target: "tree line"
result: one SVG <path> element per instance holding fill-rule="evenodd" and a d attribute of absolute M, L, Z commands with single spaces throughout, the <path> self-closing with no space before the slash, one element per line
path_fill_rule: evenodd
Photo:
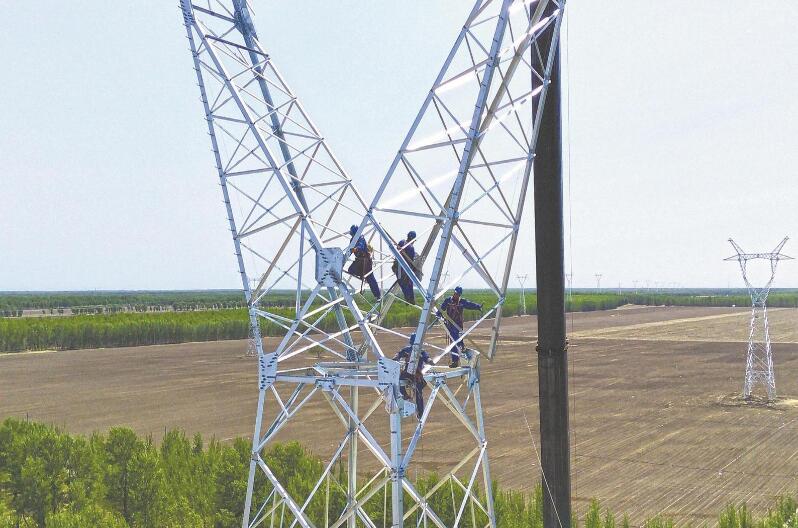
<path fill-rule="evenodd" d="M 62 317 L 0 318 L 0 352 L 12 352 L 28 350 L 57 350 L 108 347 L 119 347 L 204 341 L 243 339 L 249 337 L 249 323 L 247 309 L 231 309 L 176 312 L 140 312 L 103 313 Z M 626 304 L 661 306 L 749 306 L 750 300 L 746 295 L 696 295 L 665 293 L 659 294 L 626 292 L 620 295 L 611 293 L 580 293 L 566 296 L 566 310 L 570 312 L 613 309 Z M 419 313 L 418 309 L 396 301 L 382 322 L 386 327 L 403 327 L 415 324 Z M 287 294 L 271 300 L 270 311 L 289 318 L 294 316 L 293 298 Z M 773 307 L 798 307 L 798 293 L 773 293 L 768 304 Z M 509 293 L 505 300 L 503 316 L 521 315 L 523 309 L 518 291 Z M 496 302 L 495 294 L 487 291 L 474 290 L 465 292 L 466 297 L 487 307 Z M 276 324 L 261 319 L 261 333 L 265 336 L 281 336 L 284 330 Z M 536 314 L 536 294 L 526 293 L 526 314 Z M 330 314 L 317 325 L 324 331 L 338 327 L 335 318 Z M 473 320 L 481 316 L 479 312 L 467 311 L 463 314 L 466 320 Z M 350 324 L 353 319 L 347 314 Z"/>
<path fill-rule="evenodd" d="M 242 292 L 238 290 L 206 290 L 202 291 L 130 291 L 66 292 L 0 292 L 0 311 L 7 310 L 75 308 L 104 308 L 133 306 L 138 307 L 155 307 L 162 306 L 174 309 L 195 306 L 209 307 L 222 305 L 240 307 L 245 305 Z"/>
<path fill-rule="evenodd" d="M 93 434 L 88 437 L 71 435 L 49 425 L 8 418 L 0 425 L 0 528 L 232 528 L 240 526 L 247 484 L 246 480 L 250 458 L 250 443 L 240 438 L 226 445 L 214 440 L 206 441 L 199 435 L 190 438 L 180 431 L 167 432 L 160 445 L 125 428 L 113 428 L 106 434 Z M 297 443 L 273 444 L 262 456 L 288 491 L 297 497 L 308 495 L 322 474 L 324 462 Z M 543 528 L 541 485 L 530 493 L 501 489 L 496 485 L 495 506 L 498 526 L 504 528 Z M 755 519 L 745 505 L 728 507 L 717 516 L 720 528 L 780 528 L 798 526 L 798 503 L 790 497 L 781 497 L 766 515 Z M 317 526 L 324 526 L 328 502 L 332 511 L 342 511 L 345 501 L 345 479 L 342 466 L 331 471 L 331 486 L 308 505 L 306 512 Z M 580 520 L 575 514 L 571 526 L 589 528 L 630 528 L 629 517 L 615 515 L 593 499 Z M 452 525 L 456 513 L 451 502 L 463 499 L 462 490 L 444 486 L 444 492 L 434 494 L 429 501 L 447 525 Z M 390 502 L 381 490 L 362 506 L 373 518 L 390 518 Z M 643 522 L 643 528 L 673 528 L 672 519 L 656 517 Z M 434 473 L 417 479 L 416 486 L 421 492 L 429 490 L 440 480 Z M 486 524 L 484 514 L 465 515 L 461 527 L 472 528 Z M 259 472 L 257 487 L 261 501 L 270 495 L 270 485 Z M 289 526 L 294 518 L 286 509 L 282 522 L 274 526 Z"/>
<path fill-rule="evenodd" d="M 179 312 L 105 313 L 77 315 L 65 317 L 0 318 L 0 352 L 11 352 L 29 350 L 60 350 L 107 347 L 120 347 L 237 339 L 246 339 L 249 335 L 249 320 L 247 310 L 243 309 L 215 310 Z M 415 324 L 419 311 L 402 303 L 394 303 L 383 322 L 387 327 L 399 327 Z M 617 301 L 588 295 L 589 299 L 577 298 L 575 303 L 588 309 L 602 309 L 618 306 Z M 280 336 L 284 330 L 276 324 L 261 319 L 261 332 L 263 336 Z M 295 316 L 292 303 L 286 302 L 269 308 L 273 312 L 288 318 Z M 515 315 L 520 313 L 520 300 L 514 296 L 505 302 L 505 315 Z M 477 302 L 488 304 L 496 301 L 492 293 L 474 291 L 468 296 Z M 331 313 L 317 324 L 322 331 L 337 328 L 337 322 Z M 528 296 L 528 313 L 534 313 L 534 296 Z M 479 312 L 465 312 L 466 321 L 479 317 Z M 348 322 L 353 323 L 351 315 L 347 314 Z"/>
<path fill-rule="evenodd" d="M 0 292 L 0 315 L 8 312 L 13 316 L 17 311 L 42 309 L 49 310 L 72 308 L 113 312 L 115 307 L 128 309 L 132 311 L 142 311 L 162 307 L 174 310 L 244 307 L 243 293 L 239 290 L 201 290 L 197 291 L 130 291 L 66 292 Z M 604 296 L 658 300 L 662 305 L 667 298 L 678 304 L 691 299 L 699 305 L 705 305 L 701 299 L 710 299 L 722 306 L 732 297 L 740 304 L 746 305 L 748 297 L 745 289 L 644 289 L 622 289 L 620 297 L 615 290 L 598 291 L 593 289 L 572 290 L 573 296 Z M 774 289 L 770 298 L 774 306 L 798 306 L 798 290 Z M 260 303 L 266 306 L 286 306 L 294 303 L 294 291 L 276 290 Z M 521 290 L 509 290 L 508 301 L 519 294 Z M 535 288 L 529 288 L 528 295 L 534 296 Z M 301 297 L 306 298 L 307 292 Z"/>

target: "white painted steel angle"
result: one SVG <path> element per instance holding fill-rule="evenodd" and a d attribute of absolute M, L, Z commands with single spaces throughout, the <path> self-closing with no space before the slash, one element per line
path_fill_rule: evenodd
<path fill-rule="evenodd" d="M 273 385 L 276 379 L 277 374 L 278 356 L 276 352 L 265 354 L 261 354 L 258 356 L 259 376 L 259 390 L 265 390 Z"/>

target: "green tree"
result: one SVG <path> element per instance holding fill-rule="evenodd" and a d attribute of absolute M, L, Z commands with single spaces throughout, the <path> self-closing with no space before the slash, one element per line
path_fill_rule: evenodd
<path fill-rule="evenodd" d="M 140 441 L 132 430 L 125 428 L 114 428 L 109 431 L 107 439 L 104 443 L 104 448 L 106 463 L 106 472 L 105 477 L 108 490 L 108 501 L 116 510 L 120 512 L 128 524 L 133 520 L 130 509 L 130 479 L 131 465 L 133 458 L 144 449 L 144 443 Z"/>
<path fill-rule="evenodd" d="M 600 507 L 597 500 L 593 499 L 591 501 L 587 511 L 584 517 L 584 528 L 602 528 Z"/>
<path fill-rule="evenodd" d="M 17 516 L 3 500 L 0 500 L 0 528 L 16 528 L 18 523 L 17 522 Z"/>
<path fill-rule="evenodd" d="M 80 509 L 64 509 L 47 517 L 46 528 L 128 528 L 128 525 L 122 516 L 109 511 L 95 505 L 91 505 Z"/>
<path fill-rule="evenodd" d="M 743 503 L 738 509 L 730 504 L 721 514 L 719 518 L 719 528 L 753 528 L 753 523 L 751 513 Z"/>
<path fill-rule="evenodd" d="M 23 462 L 20 473 L 20 480 L 17 485 L 19 493 L 16 499 L 15 509 L 23 517 L 31 517 L 37 526 L 41 527 L 45 526 L 45 519 L 53 504 L 57 504 L 56 496 L 59 490 L 53 486 L 56 479 L 48 476 L 45 466 L 45 461 L 39 458 L 29 457 Z"/>
<path fill-rule="evenodd" d="M 142 450 L 134 454 L 130 462 L 129 471 L 129 510 L 132 520 L 131 525 L 135 527 L 147 528 L 165 525 L 167 504 L 169 494 L 163 471 L 160 466 L 158 451 L 151 445 L 146 445 Z"/>

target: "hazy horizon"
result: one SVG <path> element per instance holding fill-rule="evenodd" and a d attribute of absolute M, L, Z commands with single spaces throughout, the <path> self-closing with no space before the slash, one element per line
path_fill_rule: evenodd
<path fill-rule="evenodd" d="M 195 292 L 242 292 L 242 288 L 181 289 L 170 289 L 105 289 L 83 290 L 0 290 L 0 295 L 35 294 L 96 294 L 119 293 L 172 293 Z M 622 287 L 621 292 L 631 292 L 640 291 L 645 292 L 660 291 L 664 293 L 671 292 L 713 292 L 717 291 L 728 292 L 747 292 L 746 287 L 701 287 L 679 286 L 657 286 L 653 285 L 647 286 L 643 285 Z M 571 291 L 578 292 L 614 293 L 618 291 L 618 286 L 603 286 L 599 287 L 573 287 Z M 781 287 L 783 288 L 774 287 L 769 290 L 773 293 L 798 291 L 798 288 Z M 292 293 L 296 290 L 282 289 L 278 288 L 271 291 L 275 293 Z M 522 288 L 518 286 L 509 286 L 507 292 L 521 292 Z M 465 288 L 465 291 L 490 291 L 485 288 Z M 535 292 L 537 288 L 528 286 L 524 289 L 528 292 Z M 303 292 L 308 292 L 308 289 L 303 289 Z M 570 289 L 566 285 L 566 291 Z"/>
<path fill-rule="evenodd" d="M 798 82 L 798 3 L 782 0 L 760 5 L 755 20 L 749 11 L 723 1 L 653 3 L 618 0 L 599 3 L 570 0 L 563 39 L 566 182 L 566 273 L 573 269 L 574 288 L 595 288 L 595 273 L 602 273 L 602 289 L 632 288 L 633 281 L 713 288 L 743 288 L 738 265 L 722 260 L 731 255 L 730 236 L 748 251 L 768 251 L 786 235 L 798 235 L 798 212 L 792 203 L 790 168 L 798 164 L 798 153 L 790 140 L 798 135 L 798 105 L 791 91 Z M 237 289 L 240 284 L 180 12 L 175 4 L 155 1 L 109 5 L 83 1 L 47 6 L 17 1 L 6 6 L 0 45 L 9 52 L 1 75 L 4 118 L 0 123 L 0 151 L 4 160 L 0 245 L 0 291 L 51 291 Z M 456 0 L 364 4 L 350 0 L 325 4 L 253 0 L 260 38 L 365 196 L 370 198 L 413 119 L 469 8 Z M 535 275 L 531 195 L 513 273 Z M 798 264 L 784 262 L 776 275 L 775 288 L 798 287 Z M 790 241 L 783 251 L 798 256 L 798 241 Z M 31 38 L 30 27 L 58 39 Z"/>

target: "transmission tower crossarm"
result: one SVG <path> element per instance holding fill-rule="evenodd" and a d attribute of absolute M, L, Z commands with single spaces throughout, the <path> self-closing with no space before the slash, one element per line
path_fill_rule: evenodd
<path fill-rule="evenodd" d="M 428 329 L 431 312 L 433 297 L 439 289 L 439 282 L 452 234 L 458 215 L 458 208 L 465 179 L 479 141 L 479 124 L 486 109 L 485 106 L 494 72 L 498 63 L 498 56 L 506 27 L 507 12 L 513 0 L 504 0 L 498 17 L 492 45 L 488 57 L 488 61 L 483 74 L 477 99 L 457 175 L 452 187 L 451 198 L 442 227 L 441 241 L 438 247 L 430 277 L 427 296 L 419 318 L 419 322 L 416 331 L 416 339 L 418 343 L 422 342 Z M 419 347 L 414 345 L 411 355 L 410 368 L 411 373 L 415 371 L 416 358 L 419 353 Z"/>
<path fill-rule="evenodd" d="M 226 86 L 229 97 L 236 105 L 261 153 L 270 166 L 270 172 L 282 187 L 286 197 L 294 209 L 294 216 L 301 220 L 303 241 L 306 237 L 312 249 L 317 253 L 325 246 L 316 228 L 319 222 L 312 219 L 315 208 L 309 206 L 303 190 L 304 185 L 294 166 L 294 160 L 301 155 L 302 151 L 292 157 L 269 90 L 264 78 L 264 69 L 267 63 L 278 79 L 282 80 L 265 52 L 260 49 L 244 1 L 234 0 L 236 7 L 236 28 L 241 32 L 252 63 L 247 69 L 261 89 L 262 100 L 266 108 L 265 116 L 252 116 L 251 104 L 244 101 L 245 97 L 252 99 L 252 92 L 245 93 L 233 80 L 240 77 L 229 74 L 217 53 L 211 37 L 213 33 L 193 16 L 186 17 L 187 24 L 191 25 L 203 43 L 203 49 L 211 64 L 203 64 L 205 68 L 213 67 L 215 78 Z M 351 180 L 341 168 L 322 138 L 299 104 L 295 96 L 290 93 L 290 104 L 300 112 L 308 131 L 316 138 L 313 148 L 315 153 L 322 148 L 334 165 L 339 179 L 332 182 L 342 189 L 342 194 L 350 191 L 361 207 L 365 210 L 366 204 L 351 184 Z M 355 317 L 359 328 L 377 355 L 383 356 L 380 347 L 353 298 L 344 288 L 340 290 L 345 303 Z M 259 124 L 267 114 L 272 124 L 270 135 L 276 138 L 284 162 L 278 163 Z M 339 326 L 344 330 L 344 340 L 351 344 L 352 340 L 348 334 L 349 330 L 340 304 L 334 304 L 332 309 Z M 356 242 L 355 238 L 348 243 L 347 253 Z M 336 200 L 335 208 L 339 208 L 340 200 Z M 240 235 L 235 232 L 235 238 L 240 240 Z M 184 11 L 190 12 L 190 5 Z M 208 107 L 212 116 L 214 110 Z M 322 232 L 329 228 L 322 226 Z M 331 289 L 330 296 L 336 296 Z M 184 6 L 190 3 L 183 0 Z"/>
<path fill-rule="evenodd" d="M 791 258 L 793 257 L 788 257 L 784 254 L 782 257 L 781 250 L 789 239 L 790 238 L 785 236 L 780 242 L 774 249 L 771 253 L 777 255 L 781 256 L 781 258 Z"/>
<path fill-rule="evenodd" d="M 555 54 L 550 52 L 546 62 L 543 79 L 540 79 L 540 86 L 534 89 L 540 91 L 540 109 L 532 124 L 529 155 L 524 170 L 521 186 L 521 196 L 525 196 L 528 188 L 535 159 L 532 146 L 537 144 L 541 121 L 543 117 L 550 79 L 545 77 L 546 72 L 551 72 L 555 58 Z M 524 207 L 524 200 L 520 200 L 517 204 L 514 222 L 514 228 L 509 249 L 509 254 L 502 280 L 501 292 L 506 291 L 508 284 Z M 493 359 L 498 345 L 500 328 L 503 312 L 503 301 L 498 307 L 495 314 L 490 344 L 487 355 L 489 359 Z M 530 45 L 534 37 L 534 28 L 538 26 L 548 4 L 547 0 L 541 0 L 536 7 L 535 13 L 530 20 L 528 36 L 525 40 L 524 49 Z M 552 42 L 557 42 L 562 17 L 554 18 L 554 12 L 550 18 L 557 23 L 553 33 Z M 519 46 L 513 59 L 513 72 L 518 64 L 516 59 L 520 59 L 522 53 Z M 508 76 L 504 77 L 499 93 L 505 88 Z M 523 311 L 526 315 L 526 306 L 524 301 Z M 543 27 L 537 29 L 542 32 Z"/>
<path fill-rule="evenodd" d="M 388 170 L 388 175 L 392 174 L 400 163 L 404 153 L 413 138 L 416 131 L 430 104 L 435 96 L 435 92 L 444 78 L 460 46 L 468 33 L 470 24 L 479 12 L 479 8 L 483 4 L 482 0 L 477 0 L 468 17 L 467 21 L 463 26 L 457 37 L 434 82 L 413 122 Z M 378 204 L 384 193 L 390 180 L 387 176 L 381 184 L 376 193 L 373 200 L 370 209 L 372 211 L 378 208 Z"/>
<path fill-rule="evenodd" d="M 305 207 L 309 209 L 304 198 L 304 192 L 302 188 L 302 178 L 296 169 L 293 158 L 290 153 L 283 126 L 276 111 L 268 84 L 263 74 L 263 63 L 270 58 L 261 46 L 245 0 L 232 0 L 235 7 L 235 22 L 247 44 L 248 49 L 257 77 L 258 84 L 267 106 L 271 109 L 269 117 L 273 131 L 278 140 L 280 150 L 287 170 L 291 177 L 292 186 Z M 290 103 L 299 109 L 314 135 L 321 137 L 320 133 L 298 98 L 293 97 Z M 321 143 L 322 148 L 326 149 L 335 167 L 347 180 L 351 179 L 333 152 Z M 352 186 L 345 190 L 353 194 L 363 207 L 368 207 L 357 188 Z M 280 74 L 275 68 L 275 75 L 284 83 Z"/>
<path fill-rule="evenodd" d="M 745 253 L 742 249 L 733 239 L 729 238 L 728 241 L 732 246 L 737 254 L 735 256 L 729 257 L 724 260 L 734 260 L 740 257 L 745 254 Z"/>
<path fill-rule="evenodd" d="M 766 259 L 768 260 L 791 260 L 794 258 L 780 252 L 790 237 L 784 237 L 774 249 L 773 251 L 765 253 L 747 253 L 731 238 L 728 240 L 735 250 L 736 254 L 723 259 L 727 261 L 738 260 Z"/>
<path fill-rule="evenodd" d="M 209 32 L 197 19 L 193 18 L 192 23 L 197 33 L 202 36 L 204 47 L 213 62 L 216 69 L 222 76 L 222 81 L 227 87 L 230 96 L 237 106 L 246 123 L 264 155 L 273 168 L 273 173 L 284 190 L 286 196 L 298 214 L 302 217 L 305 230 L 312 244 L 320 249 L 323 245 L 313 225 L 307 220 L 308 212 L 306 208 L 302 203 L 303 199 L 295 193 L 295 189 L 292 183 L 295 179 L 283 173 L 282 164 L 277 162 L 260 129 L 256 124 L 248 106 L 244 102 L 239 88 L 231 79 L 230 75 L 218 57 L 213 45 L 209 43 L 207 36 Z"/>
<path fill-rule="evenodd" d="M 485 118 L 479 128 L 480 134 L 484 134 L 497 116 L 497 111 L 503 99 L 507 92 L 507 87 L 518 66 L 523 61 L 523 56 L 529 46 L 534 40 L 537 34 L 546 29 L 545 23 L 538 28 L 542 16 L 550 0 L 539 0 L 533 16 L 529 18 L 529 23 L 526 35 L 522 41 L 514 50 L 514 54 L 492 101 L 485 113 Z M 557 20 L 554 12 L 548 18 L 549 22 Z M 544 88 L 546 81 L 533 91 L 540 91 Z"/>

